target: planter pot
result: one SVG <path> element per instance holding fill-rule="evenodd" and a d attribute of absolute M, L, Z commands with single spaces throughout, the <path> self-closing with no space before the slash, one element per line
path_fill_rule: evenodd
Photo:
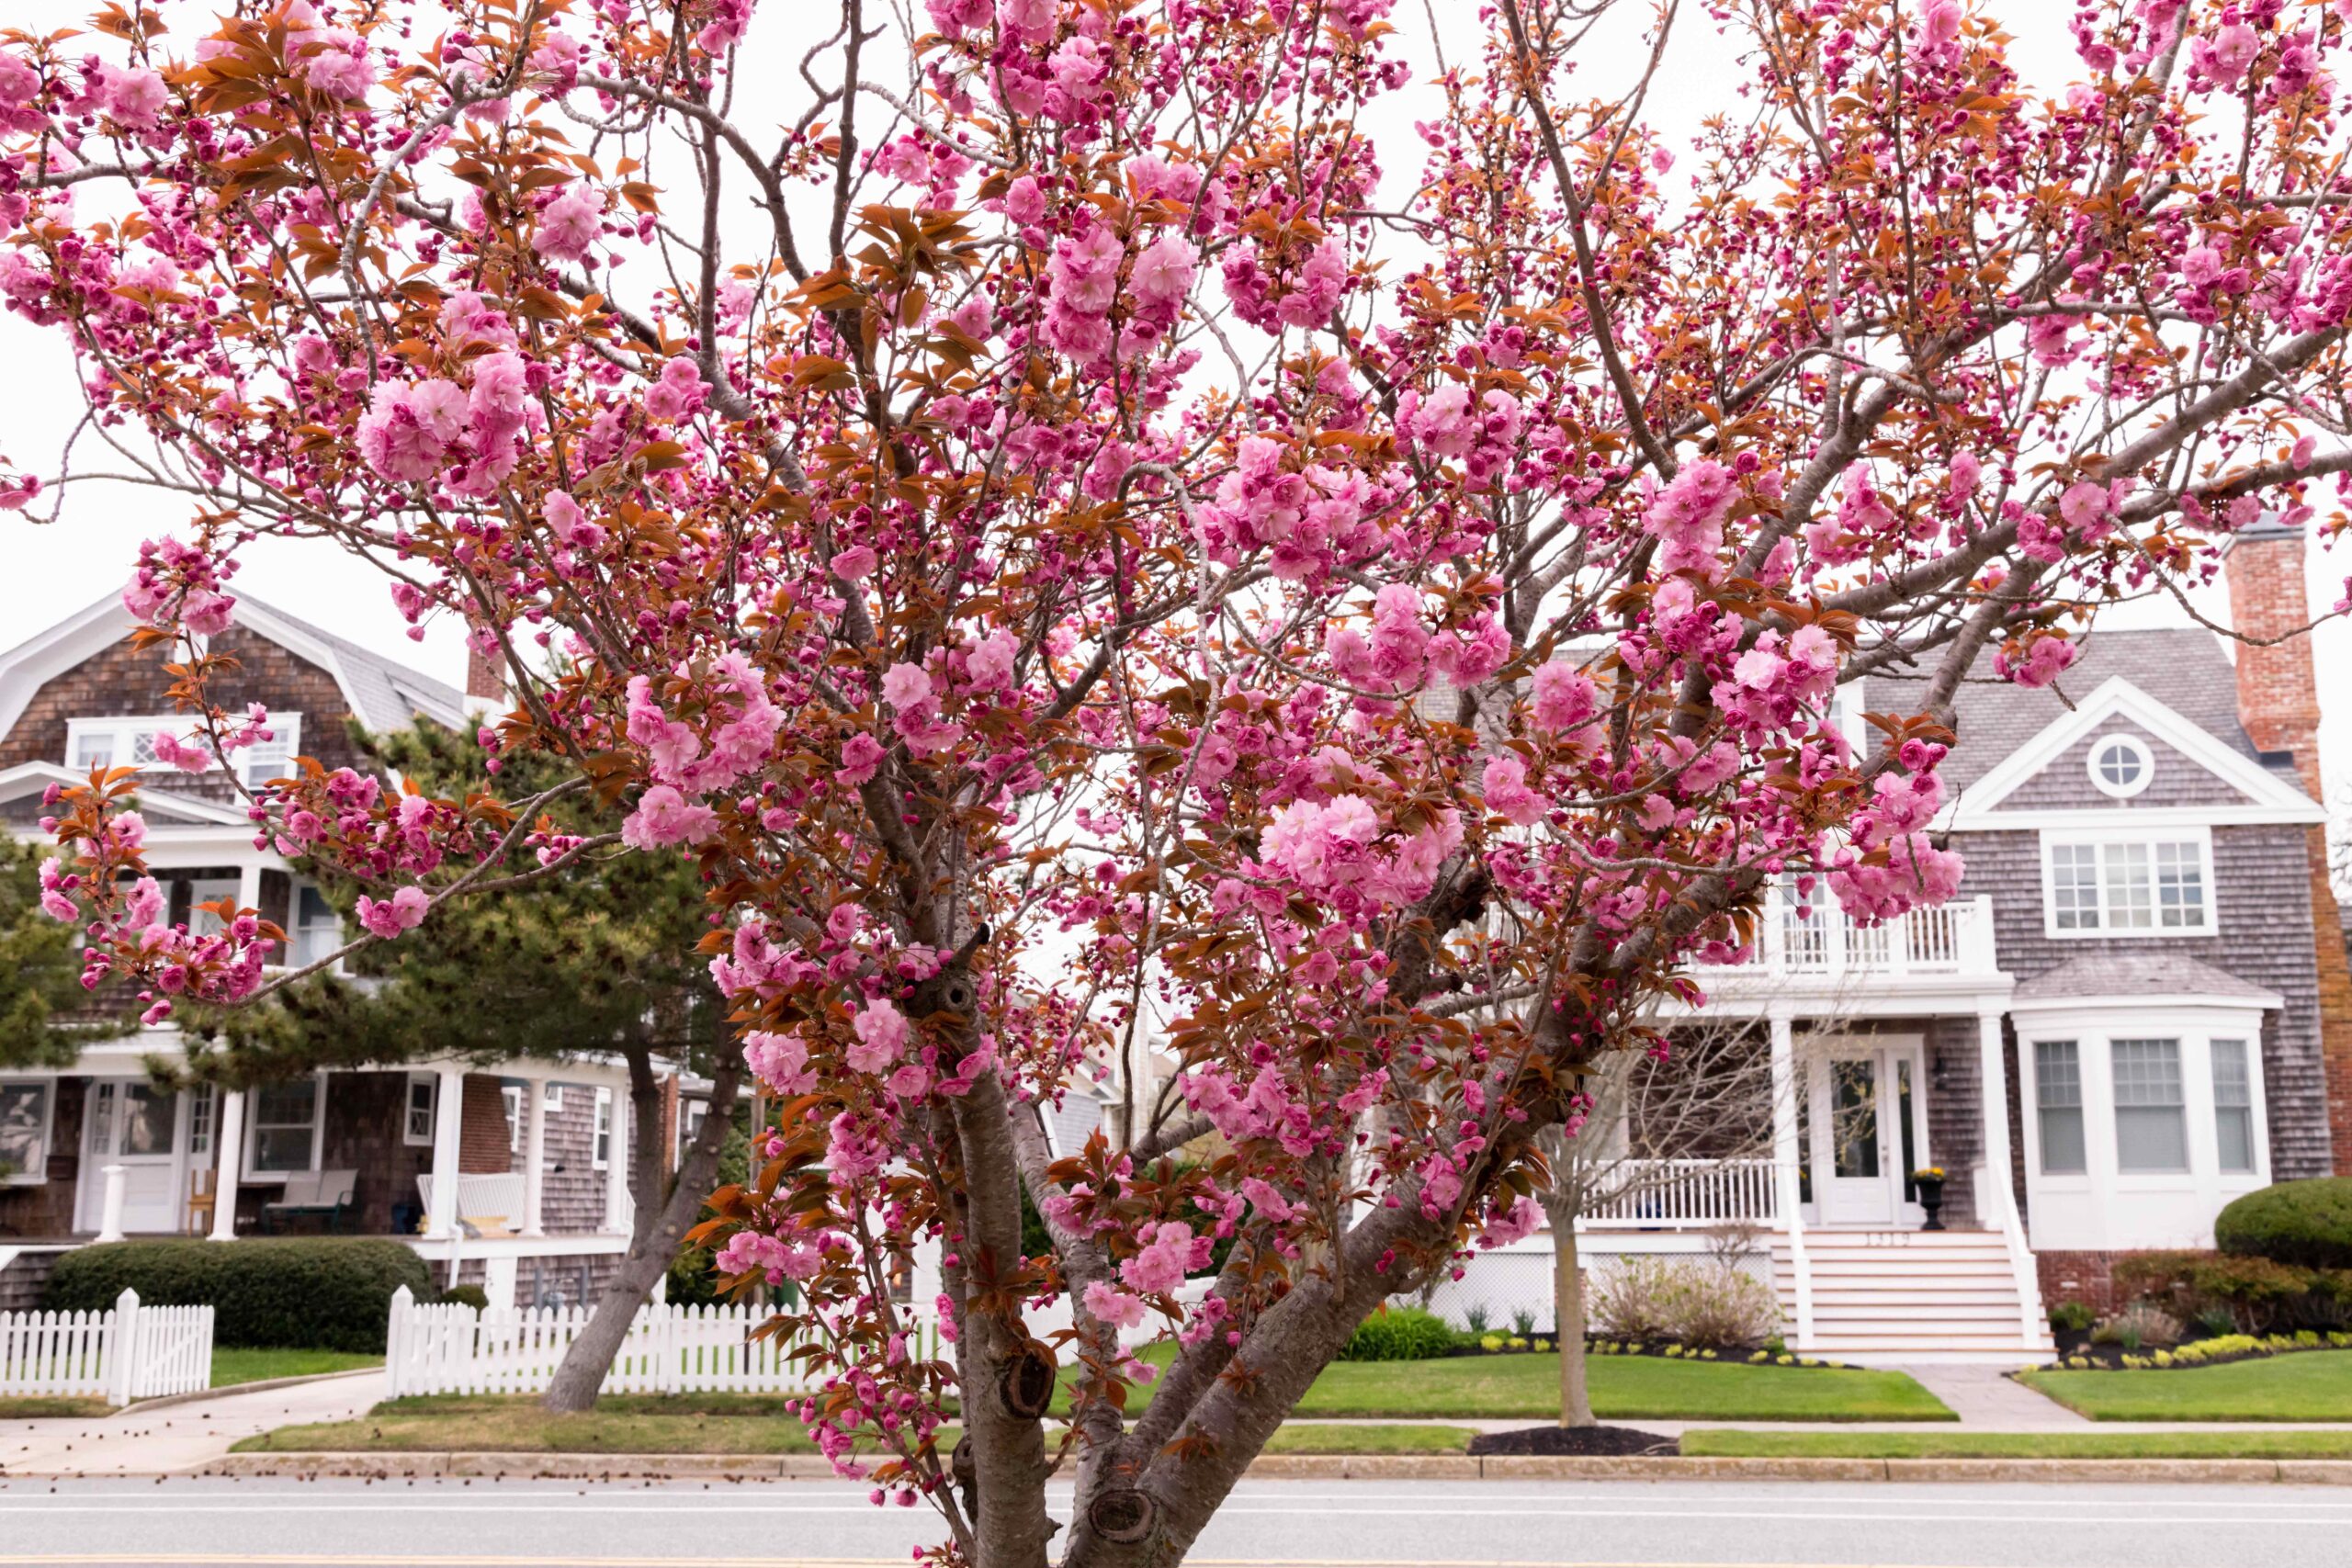
<path fill-rule="evenodd" d="M 1940 1180 L 1921 1179 L 1915 1180 L 1919 1201 L 1925 1214 L 1922 1230 L 1939 1233 L 1946 1228 L 1939 1216 L 1944 1199 L 1944 1183 Z"/>

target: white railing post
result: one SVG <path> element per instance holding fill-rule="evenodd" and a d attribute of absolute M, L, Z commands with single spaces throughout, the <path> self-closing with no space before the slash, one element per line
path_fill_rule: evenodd
<path fill-rule="evenodd" d="M 122 1220 L 127 1190 L 127 1168 L 119 1163 L 102 1167 L 104 1184 L 100 1228 L 96 1239 L 98 1243 L 120 1242 L 124 1239 Z"/>
<path fill-rule="evenodd" d="M 107 1402 L 119 1408 L 131 1401 L 138 1351 L 137 1339 L 140 1298 L 135 1289 L 127 1287 L 117 1299 L 107 1347 Z M 109 1168 L 119 1173 L 119 1166 Z"/>
<path fill-rule="evenodd" d="M 2016 1203 L 2007 1109 L 2007 1082 L 2004 1049 L 2004 1015 L 1999 1011 L 1980 1013 L 1980 1060 L 1986 1186 L 1993 1200 L 1994 1218 L 2001 1226 L 2012 1269 L 2014 1285 L 2018 1298 L 2022 1343 L 2030 1348 L 2040 1345 L 2041 1312 L 2037 1270 Z"/>
<path fill-rule="evenodd" d="M 1794 1055 L 1792 1018 L 1785 1009 L 1774 1008 L 1769 1018 L 1773 1093 L 1774 1139 L 1773 1176 L 1775 1217 L 1788 1240 L 1799 1348 L 1810 1347 L 1814 1337 L 1814 1301 L 1809 1259 L 1804 1244 L 1799 1185 L 1801 1149 L 1798 1136 L 1796 1095 L 1804 1091 Z"/>
<path fill-rule="evenodd" d="M 402 1375 L 409 1348 L 414 1296 L 409 1287 L 402 1285 L 396 1290 L 390 1299 L 387 1333 L 386 1378 L 386 1395 L 387 1399 L 401 1397 L 403 1393 Z"/>

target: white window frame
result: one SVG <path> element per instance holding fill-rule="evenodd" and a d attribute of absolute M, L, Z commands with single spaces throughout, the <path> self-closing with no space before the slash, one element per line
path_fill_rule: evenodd
<path fill-rule="evenodd" d="M 2059 941 L 2204 937 L 2218 935 L 2218 885 L 2215 877 L 2211 828 L 2208 824 L 2154 829 L 2135 824 L 2044 829 L 2041 835 L 2040 859 L 2045 936 Z M 2195 926 L 2120 926 L 2109 919 L 2107 855 L 2112 847 L 2138 845 L 2149 850 L 2151 910 L 2162 918 L 2155 858 L 2159 845 L 2193 845 L 2200 881 L 2202 923 Z M 2090 846 L 2097 850 L 2095 888 L 2100 924 L 2091 927 L 2060 927 L 2054 852 L 2061 846 Z"/>
<path fill-rule="evenodd" d="M 157 761 L 130 762 L 137 740 L 167 731 L 186 739 L 195 727 L 195 716 L 186 714 L 154 715 L 91 716 L 69 718 L 62 765 L 80 773 L 87 770 L 76 761 L 85 736 L 107 735 L 110 755 L 107 766 L 127 765 L 166 775 L 178 771 Z M 273 713 L 266 727 L 273 732 L 272 748 L 284 745 L 286 762 L 256 777 L 252 767 L 253 750 L 249 748 L 231 754 L 238 777 L 249 786 L 287 772 L 300 745 L 301 713 Z M 209 743 L 198 738 L 194 743 L 209 750 Z"/>
<path fill-rule="evenodd" d="M 319 890 L 317 884 L 307 878 L 297 877 L 292 880 L 288 901 L 288 942 L 285 963 L 287 967 L 299 967 L 309 962 L 296 949 L 305 933 L 314 929 L 324 930 L 323 925 L 314 928 L 301 922 L 302 895 L 306 891 L 317 892 L 334 918 L 335 940 L 330 951 L 341 948 L 348 940 L 349 934 L 341 916 Z M 332 973 L 344 973 L 344 962 L 338 958 L 332 966 Z"/>
<path fill-rule="evenodd" d="M 596 1171 L 608 1171 L 610 1165 L 615 1118 L 613 1090 L 608 1087 L 596 1088 L 591 1134 L 591 1169 Z"/>
<path fill-rule="evenodd" d="M 562 1085 L 554 1083 L 548 1083 L 543 1087 L 542 1099 L 544 1108 L 550 1112 L 561 1111 L 563 1104 Z"/>
<path fill-rule="evenodd" d="M 402 1098 L 401 1124 L 403 1146 L 430 1147 L 434 1144 L 438 1114 L 437 1093 L 438 1075 L 431 1073 L 410 1073 L 407 1077 Z M 421 1134 L 413 1124 L 413 1119 L 418 1110 L 417 1097 L 420 1088 L 424 1091 L 424 1125 Z"/>
<path fill-rule="evenodd" d="M 523 1146 L 523 1087 L 517 1084 L 502 1084 L 500 1088 L 502 1110 L 506 1124 L 510 1155 L 519 1153 Z"/>
<path fill-rule="evenodd" d="M 2137 735 L 2119 731 L 2101 734 L 2094 739 L 2086 754 L 2086 771 L 2091 784 L 2102 794 L 2111 798 L 2129 799 L 2144 792 L 2152 782 L 2154 770 L 2154 760 L 2151 749 Z M 2132 754 L 2139 765 L 2138 774 L 2132 781 L 2121 784 L 2107 779 L 2099 770 L 2102 753 L 2119 745 Z"/>
<path fill-rule="evenodd" d="M 52 1077 L 28 1076 L 0 1079 L 0 1089 L 36 1089 L 41 1092 L 42 1106 L 38 1145 L 30 1164 L 25 1170 L 0 1176 L 0 1186 L 34 1186 L 46 1184 L 48 1160 L 54 1141 L 58 1079 Z"/>
<path fill-rule="evenodd" d="M 311 1136 L 307 1166 L 301 1171 L 259 1168 L 257 1157 L 259 1136 L 264 1127 L 259 1116 L 263 1089 L 257 1087 L 249 1096 L 250 1113 L 245 1129 L 242 1179 L 249 1183 L 281 1183 L 290 1175 L 313 1173 L 322 1168 L 324 1119 L 328 1075 L 322 1068 L 311 1076 L 315 1086 L 310 1126 Z M 271 1125 L 293 1126 L 290 1122 Z"/>

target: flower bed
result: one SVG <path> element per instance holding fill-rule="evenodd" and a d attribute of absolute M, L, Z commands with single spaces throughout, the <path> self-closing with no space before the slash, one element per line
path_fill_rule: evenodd
<path fill-rule="evenodd" d="M 2211 1336 L 2168 1348 L 2147 1347 L 2134 1351 L 2118 1344 L 2091 1344 L 2041 1366 L 2040 1371 L 2150 1371 L 2208 1367 L 2304 1351 L 2352 1349 L 2352 1333 L 2306 1331 L 2261 1337 L 2244 1335 Z"/>

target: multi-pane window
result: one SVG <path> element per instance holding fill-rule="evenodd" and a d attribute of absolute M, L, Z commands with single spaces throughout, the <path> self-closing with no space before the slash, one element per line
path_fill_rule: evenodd
<path fill-rule="evenodd" d="M 2185 1106 L 2179 1041 L 2171 1039 L 2117 1039 L 2110 1043 L 2110 1056 L 2114 1085 L 2119 1170 L 2127 1173 L 2180 1172 L 2188 1169 Z"/>
<path fill-rule="evenodd" d="M 45 1179 L 50 1112 L 51 1085 L 49 1079 L 0 1083 L 0 1181 L 38 1181 Z"/>
<path fill-rule="evenodd" d="M 592 1156 L 592 1168 L 600 1170 L 608 1168 L 611 1157 L 614 1106 L 612 1092 L 609 1089 L 596 1089 L 594 1113 Z"/>
<path fill-rule="evenodd" d="M 191 1091 L 189 1119 L 189 1153 L 191 1156 L 209 1156 L 212 1151 L 212 1134 L 217 1100 L 217 1090 L 209 1085 Z"/>
<path fill-rule="evenodd" d="M 516 1085 L 501 1086 L 502 1111 L 506 1129 L 510 1154 L 517 1152 L 522 1148 L 523 1113 L 523 1089 Z"/>
<path fill-rule="evenodd" d="M 2203 931 L 2210 925 L 2202 845 L 2195 840 L 2138 841 L 2062 842 L 2052 844 L 2049 854 L 2052 925 L 2057 931 Z"/>
<path fill-rule="evenodd" d="M 403 1144 L 413 1146 L 428 1146 L 434 1143 L 436 1098 L 436 1078 L 430 1075 L 414 1075 L 408 1079 L 404 1104 Z"/>
<path fill-rule="evenodd" d="M 154 747 L 157 735 L 166 731 L 207 752 L 211 743 L 197 730 L 194 720 L 188 715 L 154 715 L 151 716 L 110 716 L 70 720 L 67 761 L 79 772 L 100 766 L 152 767 L 157 762 Z M 250 787 L 287 774 L 299 743 L 300 714 L 273 714 L 268 723 L 272 739 L 256 742 L 230 754 L 239 777 Z"/>
<path fill-rule="evenodd" d="M 262 1087 L 255 1094 L 252 1169 L 261 1173 L 284 1173 L 311 1170 L 315 1130 L 318 1124 L 322 1099 L 319 1081 L 312 1077 Z"/>
<path fill-rule="evenodd" d="M 2044 1041 L 2034 1044 L 2036 1102 L 2041 1169 L 2047 1174 L 2075 1174 L 2086 1170 L 2079 1046 L 2073 1041 Z"/>
<path fill-rule="evenodd" d="M 328 958 L 344 945 L 345 933 L 341 917 L 317 887 L 305 882 L 296 886 L 293 929 L 289 934 L 288 964 L 301 968 Z"/>
<path fill-rule="evenodd" d="M 2246 1041 L 2215 1039 L 2211 1044 L 2219 1167 L 2223 1172 L 2246 1173 L 2256 1170 L 2251 1075 Z"/>

